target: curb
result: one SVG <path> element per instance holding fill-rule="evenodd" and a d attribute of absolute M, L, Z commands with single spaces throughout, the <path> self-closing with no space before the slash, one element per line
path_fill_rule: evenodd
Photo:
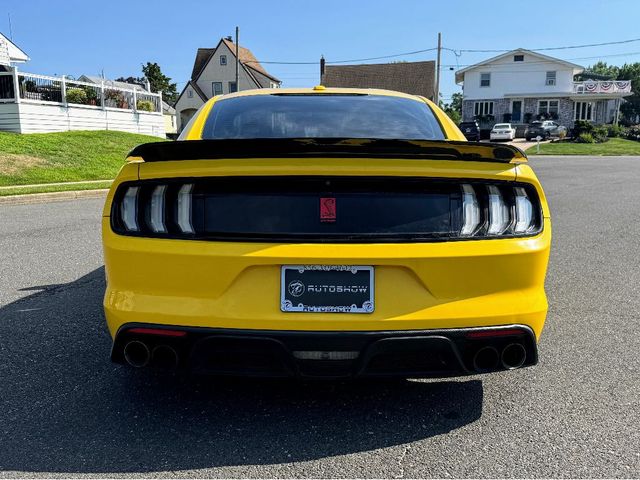
<path fill-rule="evenodd" d="M 71 191 L 55 192 L 18 195 L 0 196 L 0 205 L 18 205 L 44 203 L 73 200 L 77 199 L 100 198 L 104 198 L 109 190 L 107 189 L 98 189 L 96 190 L 87 190 Z"/>

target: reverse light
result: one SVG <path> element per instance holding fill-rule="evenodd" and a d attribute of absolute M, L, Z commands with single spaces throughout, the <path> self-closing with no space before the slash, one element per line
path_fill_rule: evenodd
<path fill-rule="evenodd" d="M 183 233 L 194 233 L 194 231 L 191 219 L 192 203 L 192 197 L 191 193 L 193 188 L 193 184 L 185 184 L 180 189 L 178 195 L 178 225 Z"/>
<path fill-rule="evenodd" d="M 160 185 L 155 188 L 151 197 L 150 214 L 151 231 L 158 233 L 166 233 L 167 230 L 165 225 L 164 216 L 164 209 L 166 185 Z"/>
<path fill-rule="evenodd" d="M 527 194 L 525 189 L 521 187 L 514 188 L 515 198 L 515 220 L 514 233 L 519 234 L 528 232 L 533 222 L 533 205 Z"/>
<path fill-rule="evenodd" d="M 489 226 L 487 232 L 488 235 L 499 235 L 505 232 L 509 224 L 509 210 L 497 186 L 491 185 L 488 188 L 489 210 Z"/>
<path fill-rule="evenodd" d="M 468 236 L 474 233 L 480 223 L 480 210 L 478 201 L 472 186 L 468 184 L 463 184 L 462 187 L 463 195 L 462 193 L 463 211 L 463 225 L 460 234 L 463 236 Z"/>
<path fill-rule="evenodd" d="M 137 200 L 139 187 L 135 186 L 136 187 L 129 187 L 125 194 L 122 202 L 121 217 L 126 229 L 129 231 L 138 231 L 139 229 L 137 219 Z"/>

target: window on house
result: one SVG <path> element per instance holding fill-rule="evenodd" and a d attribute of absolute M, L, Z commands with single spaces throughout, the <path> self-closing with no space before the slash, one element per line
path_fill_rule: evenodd
<path fill-rule="evenodd" d="M 524 60 L 524 55 L 514 55 L 514 62 L 523 62 Z"/>
<path fill-rule="evenodd" d="M 223 86 L 222 82 L 212 82 L 212 91 L 214 96 L 219 95 L 221 95 L 223 92 Z"/>
<path fill-rule="evenodd" d="M 221 55 L 220 58 L 220 65 L 227 65 L 227 56 L 225 55 Z"/>
<path fill-rule="evenodd" d="M 547 71 L 546 74 L 546 84 L 547 86 L 551 86 L 556 85 L 556 71 Z"/>
<path fill-rule="evenodd" d="M 589 121 L 593 120 L 593 102 L 574 102 L 574 120 L 579 121 L 577 120 L 582 120 Z"/>
<path fill-rule="evenodd" d="M 237 86 L 235 81 L 231 81 L 228 83 L 229 89 L 229 93 L 237 92 Z"/>
<path fill-rule="evenodd" d="M 494 102 L 490 101 L 483 101 L 479 102 L 474 102 L 474 115 L 476 116 L 493 115 L 494 106 Z"/>
<path fill-rule="evenodd" d="M 559 100 L 540 100 L 538 103 L 538 115 L 545 115 L 550 116 L 557 117 L 559 112 Z"/>
<path fill-rule="evenodd" d="M 488 87 L 490 86 L 491 74 L 489 73 L 481 73 L 480 76 L 480 86 L 483 87 Z"/>
<path fill-rule="evenodd" d="M 193 96 L 193 90 L 191 89 L 190 88 L 187 92 L 188 98 L 192 98 Z"/>

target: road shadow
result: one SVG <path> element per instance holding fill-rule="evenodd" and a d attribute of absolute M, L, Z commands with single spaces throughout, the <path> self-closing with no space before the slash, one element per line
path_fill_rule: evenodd
<path fill-rule="evenodd" d="M 104 288 L 104 271 L 102 267 L 69 284 L 33 287 L 36 293 L 0 308 L 0 387 L 2 391 L 0 414 L 0 470 L 107 474 L 177 470 L 304 461 L 383 448 L 443 434 L 477 420 L 482 414 L 483 388 L 479 380 L 428 382 L 407 381 L 379 382 L 300 382 L 179 377 L 129 369 L 109 363 L 110 340 L 104 322 L 101 305 Z"/>

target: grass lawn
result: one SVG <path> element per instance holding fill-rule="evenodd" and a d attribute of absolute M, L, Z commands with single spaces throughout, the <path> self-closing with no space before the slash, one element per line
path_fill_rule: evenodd
<path fill-rule="evenodd" d="M 29 186 L 19 186 L 8 188 L 0 188 L 0 197 L 4 196 L 30 194 L 35 193 L 43 193 L 69 191 L 89 190 L 108 189 L 111 185 L 112 181 L 108 180 L 103 181 L 88 183 L 76 183 L 64 185 L 57 184 L 51 185 Z"/>
<path fill-rule="evenodd" d="M 605 143 L 591 144 L 567 142 L 557 143 L 545 143 L 540 145 L 540 155 L 600 155 L 604 156 L 623 155 L 640 155 L 640 142 L 618 138 L 612 138 Z M 533 146 L 526 150 L 527 155 L 536 155 L 536 146 Z"/>
<path fill-rule="evenodd" d="M 126 154 L 135 146 L 142 143 L 160 141 L 157 137 L 113 131 L 72 131 L 67 132 L 40 134 L 19 134 L 0 132 L 0 186 L 22 185 L 77 181 L 113 179 L 124 162 Z M 106 188 L 98 183 L 84 188 Z M 65 189 L 60 187 L 48 191 L 59 191 Z M 81 185 L 73 189 L 82 189 Z M 19 193 L 12 190 L 12 194 Z"/>

